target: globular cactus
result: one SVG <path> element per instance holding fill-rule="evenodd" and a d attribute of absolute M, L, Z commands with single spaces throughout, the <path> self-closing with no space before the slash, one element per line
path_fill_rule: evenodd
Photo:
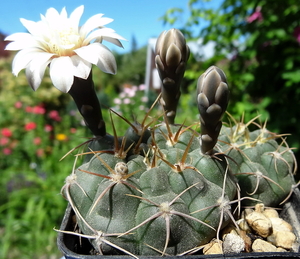
<path fill-rule="evenodd" d="M 99 254 L 160 255 L 179 255 L 196 252 L 213 238 L 219 238 L 220 231 L 231 221 L 235 222 L 232 205 L 239 206 L 241 200 L 249 205 L 261 200 L 268 206 L 276 206 L 287 196 L 294 182 L 292 175 L 295 161 L 291 150 L 280 145 L 274 140 L 277 136 L 269 132 L 263 127 L 253 132 L 248 131 L 247 125 L 240 123 L 232 127 L 222 127 L 221 120 L 229 102 L 229 92 L 226 77 L 222 70 L 214 66 L 209 68 L 199 79 L 197 85 L 197 104 L 199 112 L 201 129 L 198 134 L 198 127 L 175 124 L 176 110 L 180 94 L 180 86 L 189 54 L 189 49 L 181 32 L 173 29 L 161 34 L 156 45 L 156 63 L 162 82 L 162 91 L 160 99 L 164 112 L 164 121 L 160 122 L 156 118 L 146 125 L 149 113 L 147 113 L 142 123 L 130 122 L 118 114 L 118 118 L 125 120 L 130 126 L 123 137 L 117 137 L 116 130 L 113 126 L 113 136 L 103 131 L 90 143 L 88 152 L 84 153 L 84 163 L 72 172 L 62 189 L 62 193 L 74 210 L 81 233 L 74 233 L 88 238 Z"/>
<path fill-rule="evenodd" d="M 200 157 L 192 163 L 193 158 L 200 154 L 199 148 L 193 150 L 189 156 L 189 145 L 184 149 L 174 147 L 167 149 L 161 149 L 155 146 L 151 149 L 152 157 L 145 157 L 138 155 L 123 159 L 117 157 L 113 154 L 104 153 L 96 153 L 92 159 L 78 168 L 71 179 L 64 188 L 64 194 L 71 204 L 77 216 L 77 221 L 84 234 L 96 237 L 91 241 L 96 250 L 105 254 L 117 254 L 125 250 L 135 255 L 178 254 L 186 252 L 193 248 L 206 243 L 216 236 L 217 229 L 223 227 L 229 222 L 230 218 L 227 213 L 231 208 L 223 208 L 235 197 L 236 191 L 235 183 L 229 175 L 228 168 L 219 160 L 209 157 Z M 202 159 L 215 166 L 199 170 Z M 102 241 L 98 233 L 105 234 L 105 239 L 108 243 Z M 218 176 L 212 180 L 208 180 L 206 175 Z M 224 191 L 224 180 L 226 186 Z"/>
<path fill-rule="evenodd" d="M 68 199 L 77 217 L 77 221 L 81 231 L 90 238 L 92 243 L 97 251 L 104 254 L 113 254 L 126 253 L 134 255 L 146 255 L 169 254 L 176 255 L 186 253 L 208 242 L 219 234 L 220 229 L 227 225 L 232 218 L 230 202 L 237 196 L 237 187 L 235 179 L 231 174 L 226 156 L 212 152 L 219 132 L 213 133 L 214 142 L 209 145 L 210 149 L 204 152 L 201 146 L 203 141 L 195 129 L 183 125 L 179 126 L 174 124 L 176 109 L 180 93 L 180 82 L 183 76 L 189 52 L 182 33 L 174 29 L 161 35 L 156 46 L 156 61 L 163 85 L 161 100 L 165 114 L 163 122 L 156 125 L 132 123 L 124 136 L 121 140 L 115 134 L 113 142 L 108 135 L 99 138 L 95 145 L 90 145 L 91 153 L 84 163 L 68 177 L 62 191 L 64 196 Z M 224 88 L 225 76 L 220 69 L 214 68 L 212 74 L 208 70 L 203 93 L 209 98 L 208 106 L 214 106 L 220 105 L 222 111 L 211 120 L 209 115 L 203 115 L 201 123 L 213 121 L 217 123 L 220 130 L 220 120 L 228 103 L 228 88 Z M 200 103 L 200 113 L 208 113 L 206 103 Z M 105 141 L 101 146 L 101 139 Z M 108 144 L 115 144 L 110 148 Z"/>
<path fill-rule="evenodd" d="M 173 126 L 172 129 L 180 136 L 178 141 L 173 139 L 173 145 L 169 145 L 168 136 L 165 140 L 166 146 L 159 147 L 154 140 L 156 135 L 161 133 L 160 129 L 156 128 L 153 137 L 149 139 L 151 155 L 145 157 L 138 155 L 122 158 L 104 151 L 96 153 L 94 157 L 88 162 L 79 167 L 64 187 L 64 194 L 71 204 L 77 216 L 77 221 L 81 229 L 86 235 L 95 236 L 92 242 L 95 248 L 105 254 L 116 254 L 125 250 L 133 254 L 142 255 L 154 255 L 158 253 L 177 254 L 186 252 L 193 248 L 206 243 L 216 236 L 216 230 L 226 225 L 230 219 L 227 213 L 231 210 L 225 206 L 236 196 L 236 185 L 231 176 L 224 158 L 218 158 L 202 155 L 197 143 L 194 148 L 190 148 L 194 141 L 199 142 L 189 130 L 182 130 L 182 128 Z M 188 138 L 190 142 L 186 145 L 180 145 L 184 138 Z M 105 235 L 106 243 L 97 234 Z"/>
<path fill-rule="evenodd" d="M 238 122 L 232 118 L 234 126 L 230 127 L 223 127 L 219 142 L 225 154 L 232 158 L 229 161 L 230 168 L 237 178 L 241 189 L 241 195 L 251 197 L 260 200 L 266 206 L 271 206 L 275 207 L 284 201 L 291 191 L 294 184 L 295 184 L 294 175 L 297 169 L 296 160 L 291 148 L 289 148 L 283 136 L 271 132 L 267 130 L 266 125 L 261 126 L 255 122 L 256 117 L 248 123 Z M 244 205 L 254 205 L 256 201 L 248 199 L 243 201 Z M 248 128 L 252 126 L 258 128 L 252 131 Z"/>

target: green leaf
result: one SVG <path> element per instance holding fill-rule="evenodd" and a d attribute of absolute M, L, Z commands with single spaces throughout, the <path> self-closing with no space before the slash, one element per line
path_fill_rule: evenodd
<path fill-rule="evenodd" d="M 282 78 L 288 80 L 290 82 L 289 85 L 289 87 L 291 83 L 299 83 L 300 81 L 300 69 L 297 70 L 288 72 L 284 72 L 282 75 Z"/>

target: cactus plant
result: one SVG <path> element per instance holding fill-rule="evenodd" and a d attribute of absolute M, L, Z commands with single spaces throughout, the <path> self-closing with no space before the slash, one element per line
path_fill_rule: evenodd
<path fill-rule="evenodd" d="M 234 171 L 240 185 L 242 196 L 250 196 L 263 202 L 267 206 L 277 206 L 284 201 L 292 189 L 292 187 L 295 183 L 294 175 L 297 169 L 297 164 L 291 148 L 289 148 L 285 140 L 284 135 L 275 134 L 267 130 L 266 124 L 260 125 L 255 122 L 255 118 L 246 124 L 242 122 L 238 122 L 231 117 L 234 127 L 223 127 L 220 139 L 220 144 L 224 153 L 233 159 L 229 161 L 231 170 Z M 244 201 L 244 205 L 253 205 L 255 202 L 249 199 Z M 257 129 L 252 131 L 248 129 L 254 125 Z M 280 139 L 279 143 L 276 139 Z"/>
<path fill-rule="evenodd" d="M 5 39 L 13 42 L 8 44 L 6 50 L 20 50 L 13 63 L 13 70 L 16 76 L 21 69 L 26 68 L 26 74 L 29 84 L 35 90 L 39 87 L 46 68 L 50 64 L 50 77 L 55 87 L 70 94 L 94 137 L 88 142 L 88 149 L 79 156 L 84 156 L 82 165 L 76 168 L 78 156 L 76 156 L 73 170 L 61 190 L 75 213 L 80 232 L 72 232 L 72 234 L 88 238 L 98 254 L 157 255 L 180 255 L 196 252 L 213 238 L 220 239 L 220 231 L 231 221 L 235 223 L 235 210 L 242 202 L 247 205 L 252 205 L 259 201 L 268 206 L 277 206 L 288 198 L 296 185 L 293 176 L 297 166 L 292 150 L 287 145 L 284 136 L 269 132 L 264 124 L 252 132 L 249 127 L 257 124 L 254 119 L 247 124 L 233 120 L 235 125 L 223 127 L 221 119 L 225 112 L 229 101 L 229 91 L 225 74 L 221 69 L 215 66 L 209 67 L 197 82 L 197 105 L 201 120 L 194 125 L 174 124 L 180 95 L 180 85 L 184 75 L 190 52 L 183 35 L 179 30 L 173 29 L 162 33 L 157 40 L 155 61 L 162 83 L 162 89 L 158 99 L 163 108 L 163 122 L 156 118 L 148 122 L 153 105 L 141 123 L 132 122 L 118 114 L 118 119 L 125 120 L 130 126 L 123 137 L 118 137 L 112 118 L 113 134 L 108 134 L 92 79 L 91 64 L 97 65 L 102 71 L 113 74 L 117 72 L 114 55 L 101 43 L 106 40 L 120 47 L 122 37 L 104 26 L 111 21 L 100 14 L 92 17 L 83 26 L 77 27 L 84 8 L 80 5 L 68 18 L 65 8 L 60 14 L 51 7 L 39 23 L 21 20 L 30 33 L 14 34 Z M 198 123 L 202 127 L 198 134 Z M 275 140 L 282 138 L 280 143 Z"/>
<path fill-rule="evenodd" d="M 123 137 L 118 137 L 113 124 L 113 135 L 107 134 L 101 112 L 95 121 L 90 119 L 91 110 L 83 111 L 82 115 L 91 123 L 91 130 L 96 136 L 85 153 L 84 162 L 67 177 L 62 193 L 74 210 L 81 233 L 73 233 L 89 238 L 96 251 L 101 254 L 158 255 L 179 255 L 195 252 L 215 237 L 219 238 L 220 231 L 231 221 L 235 222 L 232 205 L 239 206 L 240 202 L 249 205 L 262 201 L 268 206 L 276 206 L 287 197 L 294 183 L 293 174 L 295 166 L 295 160 L 290 148 L 284 146 L 286 142 L 279 144 L 274 140 L 280 136 L 267 131 L 264 126 L 250 133 L 247 124 L 235 122 L 234 126 L 222 127 L 222 118 L 229 102 L 229 91 L 225 74 L 220 68 L 213 66 L 209 68 L 200 77 L 197 84 L 197 104 L 201 120 L 195 125 L 175 124 L 176 109 L 180 95 L 180 86 L 189 54 L 189 50 L 182 33 L 175 29 L 161 33 L 156 46 L 156 64 L 162 83 L 162 92 L 159 99 L 164 111 L 162 122 L 156 119 L 147 124 L 148 112 L 142 123 L 131 122 L 119 115 L 117 119 L 124 119 L 130 126 Z M 74 89 L 72 95 L 75 101 L 77 93 Z M 199 123 L 201 127 L 200 134 L 197 126 Z"/>
<path fill-rule="evenodd" d="M 154 125 L 136 124 L 128 122 L 130 126 L 122 139 L 118 138 L 115 133 L 113 139 L 108 133 L 97 138 L 96 145 L 90 145 L 90 153 L 94 154 L 68 177 L 62 192 L 72 206 L 77 216 L 78 225 L 83 233 L 91 237 L 91 241 L 97 251 L 106 254 L 128 253 L 137 255 L 182 254 L 210 241 L 222 227 L 226 226 L 231 219 L 230 202 L 235 199 L 237 192 L 237 184 L 228 166 L 228 159 L 214 149 L 221 126 L 221 118 L 227 106 L 229 93 L 225 76 L 219 68 L 213 67 L 206 71 L 207 78 L 202 82 L 198 100 L 201 119 L 201 137 L 194 128 L 174 124 L 177 106 L 180 93 L 180 86 L 189 54 L 189 49 L 181 32 L 175 29 L 160 34 L 156 48 L 156 63 L 163 85 L 160 101 L 164 109 L 164 121 Z M 208 144 L 207 138 L 212 138 L 212 142 Z"/>

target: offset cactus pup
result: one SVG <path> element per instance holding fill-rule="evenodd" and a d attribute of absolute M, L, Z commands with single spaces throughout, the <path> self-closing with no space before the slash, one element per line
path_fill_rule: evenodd
<path fill-rule="evenodd" d="M 276 207 L 286 201 L 296 186 L 294 176 L 297 170 L 297 162 L 291 148 L 288 145 L 286 141 L 286 134 L 281 135 L 270 132 L 266 127 L 266 124 L 260 126 L 253 118 L 249 123 L 237 122 L 231 117 L 234 127 L 229 127 L 223 126 L 221 134 L 219 138 L 219 143 L 222 151 L 227 155 L 232 158 L 229 162 L 230 167 L 236 177 L 241 188 L 241 197 L 248 196 L 259 200 L 263 202 L 265 206 L 272 207 Z M 255 200 L 248 199 L 243 201 L 243 205 L 255 205 Z M 256 129 L 249 131 L 251 127 Z"/>
<path fill-rule="evenodd" d="M 82 165 L 72 171 L 61 191 L 70 204 L 69 213 L 75 213 L 76 228 L 70 229 L 70 222 L 60 230 L 60 236 L 71 235 L 89 240 L 89 245 L 95 253 L 100 255 L 141 257 L 154 256 L 181 256 L 189 254 L 200 253 L 203 247 L 213 239 L 221 240 L 221 231 L 231 223 L 237 225 L 236 220 L 242 204 L 251 205 L 262 202 L 269 206 L 277 206 L 293 193 L 296 185 L 293 176 L 296 166 L 296 162 L 291 149 L 287 147 L 285 140 L 279 145 L 275 140 L 278 136 L 269 132 L 263 127 L 257 131 L 251 132 L 241 122 L 232 127 L 222 127 L 222 118 L 229 102 L 229 90 L 225 74 L 220 68 L 213 66 L 207 69 L 199 79 L 197 85 L 197 103 L 201 129 L 192 125 L 175 124 L 177 106 L 180 95 L 180 83 L 184 75 L 185 68 L 189 55 L 189 49 L 181 32 L 175 29 L 161 33 L 156 46 L 156 63 L 162 83 L 162 92 L 159 99 L 164 111 L 163 120 L 155 119 L 146 124 L 150 117 L 148 112 L 142 123 L 131 122 L 121 116 L 117 119 L 125 120 L 130 126 L 123 137 L 118 137 L 113 124 L 113 135 L 106 134 L 104 120 L 90 130 L 94 133 L 101 125 L 101 132 L 89 145 Z M 275 201 L 269 201 L 270 196 L 276 196 Z"/>

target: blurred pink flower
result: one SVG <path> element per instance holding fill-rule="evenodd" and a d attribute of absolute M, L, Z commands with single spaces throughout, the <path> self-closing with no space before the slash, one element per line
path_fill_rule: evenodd
<path fill-rule="evenodd" d="M 115 104 L 120 105 L 122 102 L 120 98 L 115 98 L 113 101 Z"/>
<path fill-rule="evenodd" d="M 46 110 L 42 105 L 39 105 L 32 107 L 32 111 L 31 112 L 35 114 L 45 114 Z"/>
<path fill-rule="evenodd" d="M 39 104 L 41 105 L 32 106 L 34 107 L 28 106 L 26 107 L 25 110 L 27 113 L 40 114 L 45 114 L 46 110 L 43 105 L 44 104 Z"/>
<path fill-rule="evenodd" d="M 263 17 L 261 11 L 261 7 L 257 6 L 259 7 L 256 7 L 255 12 L 253 14 L 246 18 L 246 19 L 248 23 L 252 23 L 252 22 L 257 20 L 257 21 L 261 22 L 263 21 Z"/>
<path fill-rule="evenodd" d="M 50 111 L 48 115 L 49 117 L 49 118 L 53 119 L 53 120 L 58 122 L 61 121 L 61 118 L 58 112 L 59 111 L 53 110 L 51 111 Z"/>
<path fill-rule="evenodd" d="M 5 137 L 1 137 L 3 138 L 0 138 L 0 146 L 4 146 L 8 144 L 9 142 L 9 138 Z"/>
<path fill-rule="evenodd" d="M 142 85 L 138 85 L 140 86 L 138 87 L 140 91 L 142 91 L 146 90 L 146 85 L 144 84 L 140 84 Z"/>
<path fill-rule="evenodd" d="M 39 158 L 40 157 L 44 156 L 44 149 L 40 148 L 36 150 L 36 154 Z"/>
<path fill-rule="evenodd" d="M 40 137 L 36 137 L 35 139 L 34 137 L 33 143 L 36 145 L 40 145 L 42 141 Z"/>
<path fill-rule="evenodd" d="M 124 92 L 121 92 L 119 95 L 119 97 L 123 99 L 124 98 L 128 95 Z"/>
<path fill-rule="evenodd" d="M 51 125 L 47 124 L 46 124 L 44 128 L 44 129 L 46 132 L 50 132 L 54 129 L 53 128 Z"/>
<path fill-rule="evenodd" d="M 70 128 L 70 133 L 74 133 L 72 134 L 76 133 L 77 129 L 75 128 Z"/>
<path fill-rule="evenodd" d="M 36 123 L 32 122 L 30 122 L 26 124 L 24 128 L 25 128 L 26 131 L 30 131 L 35 129 L 36 127 Z"/>
<path fill-rule="evenodd" d="M 300 26 L 299 26 L 295 28 L 293 34 L 293 35 L 298 43 L 300 44 Z"/>
<path fill-rule="evenodd" d="M 32 107 L 28 106 L 25 108 L 26 113 L 27 112 L 28 113 L 32 113 Z"/>
<path fill-rule="evenodd" d="M 124 104 L 130 104 L 131 102 L 132 101 L 128 98 L 125 98 L 123 101 Z"/>
<path fill-rule="evenodd" d="M 3 152 L 5 155 L 10 155 L 12 152 L 13 151 L 9 148 L 5 148 L 4 147 Z"/>
<path fill-rule="evenodd" d="M 22 102 L 18 101 L 17 101 L 14 106 L 16 106 L 14 107 L 18 109 L 22 108 Z"/>
<path fill-rule="evenodd" d="M 2 130 L 1 128 L 1 135 L 5 137 L 9 137 L 8 138 L 12 136 L 12 134 L 11 130 L 7 128 L 3 128 Z"/>
<path fill-rule="evenodd" d="M 129 97 L 134 97 L 136 93 L 137 87 L 135 86 L 131 86 L 133 87 L 125 87 L 124 89 L 124 93 Z"/>
<path fill-rule="evenodd" d="M 148 102 L 148 97 L 147 96 L 143 96 L 141 99 L 142 102 Z"/>

